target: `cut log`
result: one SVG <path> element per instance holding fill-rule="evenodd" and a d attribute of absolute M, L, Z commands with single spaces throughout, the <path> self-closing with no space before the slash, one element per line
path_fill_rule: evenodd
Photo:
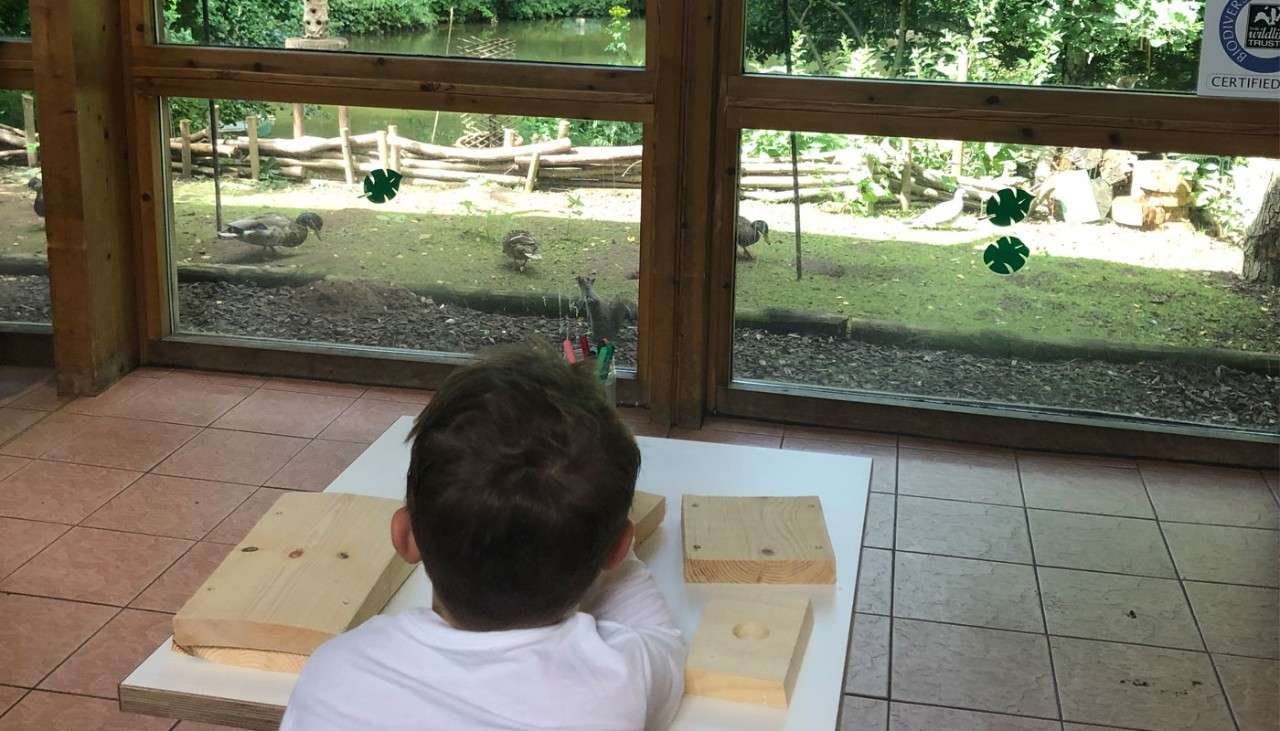
<path fill-rule="evenodd" d="M 540 154 L 536 152 L 531 157 L 528 167 L 525 184 L 525 192 L 533 192 L 537 182 L 539 172 L 540 158 Z"/>
<path fill-rule="evenodd" d="M 1099 220 L 1101 217 L 1092 182 L 1085 170 L 1070 170 L 1055 174 L 1052 181 L 1053 197 L 1061 212 L 1064 221 L 1071 223 L 1087 223 Z"/>
<path fill-rule="evenodd" d="M 258 141 L 258 120 L 256 114 L 251 114 L 246 117 L 246 127 L 249 143 L 250 178 L 256 181 L 260 178 L 260 163 Z"/>
<path fill-rule="evenodd" d="M 848 175 L 831 177 L 811 176 L 798 176 L 794 182 L 791 175 L 781 176 L 752 176 L 744 175 L 739 178 L 739 187 L 743 189 L 754 189 L 787 190 L 792 189 L 796 182 L 802 188 L 807 188 L 827 185 L 846 184 L 854 182 Z"/>
<path fill-rule="evenodd" d="M 1113 199 L 1111 209 L 1111 217 L 1116 223 L 1135 228 L 1144 228 L 1144 221 L 1143 206 L 1140 198 L 1132 196 L 1118 196 Z"/>
<path fill-rule="evenodd" d="M 567 152 L 572 146 L 569 140 L 561 139 L 508 148 L 498 148 L 476 149 L 433 145 L 406 139 L 403 144 L 405 150 L 426 158 L 453 159 L 468 161 L 486 161 L 513 160 L 520 162 L 520 157 L 526 157 L 536 152 L 546 156 Z"/>
<path fill-rule="evenodd" d="M 27 142 L 26 146 L 27 162 L 28 167 L 37 167 L 39 163 L 38 151 L 35 144 L 38 140 L 35 120 L 34 97 L 28 93 L 24 93 L 21 98 L 24 122 L 24 135 Z"/>
<path fill-rule="evenodd" d="M 542 165 L 549 166 L 612 162 L 637 161 L 643 157 L 643 145 L 604 147 L 577 147 L 569 154 L 570 146 L 563 149 L 542 149 Z M 525 150 L 515 155 L 515 163 L 527 164 L 528 156 L 532 154 L 532 150 Z M 539 143 L 545 145 L 552 143 Z"/>
<path fill-rule="evenodd" d="M 1159 193 L 1178 194 L 1185 188 L 1189 193 L 1189 187 L 1182 173 L 1182 167 L 1176 161 L 1162 160 L 1143 160 L 1134 162 L 1131 194 L 1136 196 L 1145 193 Z"/>
<path fill-rule="evenodd" d="M 352 152 L 352 144 L 350 130 L 343 127 L 340 131 L 340 148 L 342 153 L 344 177 L 347 184 L 350 185 L 354 184 L 354 166 Z"/>
<path fill-rule="evenodd" d="M 181 173 L 183 178 L 188 179 L 191 177 L 192 157 L 191 143 L 189 142 L 190 136 L 190 121 L 185 119 L 179 121 L 180 133 L 179 143 L 180 147 Z M 212 152 L 212 146 L 210 146 L 210 152 Z"/>

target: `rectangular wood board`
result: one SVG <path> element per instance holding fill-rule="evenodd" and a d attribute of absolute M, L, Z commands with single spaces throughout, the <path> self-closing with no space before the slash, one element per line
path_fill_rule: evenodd
<path fill-rule="evenodd" d="M 686 666 L 685 688 L 688 695 L 697 695 L 780 708 L 788 707 L 803 658 L 812 625 L 810 602 L 807 596 L 763 594 L 750 600 L 723 598 L 714 598 L 706 605 L 692 643 Z"/>
<path fill-rule="evenodd" d="M 263 653 L 283 653 L 307 656 L 323 642 L 359 624 L 382 609 L 414 569 L 397 556 L 389 538 L 390 519 L 402 503 L 398 500 L 341 493 L 289 493 L 282 496 L 174 617 L 174 643 L 189 652 L 216 660 L 207 650 L 220 648 Z"/>
<path fill-rule="evenodd" d="M 819 498 L 815 496 L 789 497 L 738 497 L 686 495 L 682 498 L 682 524 L 685 580 L 694 583 L 815 584 L 835 583 L 835 558 Z"/>
<path fill-rule="evenodd" d="M 665 519 L 665 497 L 637 490 L 634 495 L 629 517 L 635 526 L 634 546 L 639 546 L 653 534 Z"/>

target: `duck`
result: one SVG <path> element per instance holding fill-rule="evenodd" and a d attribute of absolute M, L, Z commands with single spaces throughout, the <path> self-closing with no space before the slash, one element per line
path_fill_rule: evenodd
<path fill-rule="evenodd" d="M 46 208 L 41 178 L 37 177 L 32 177 L 28 182 L 27 187 L 35 191 L 36 195 L 33 205 L 33 210 L 38 217 L 44 218 L 46 213 Z"/>
<path fill-rule="evenodd" d="M 755 245 L 762 237 L 767 243 L 771 243 L 769 237 L 769 228 L 767 223 L 761 220 L 751 221 L 744 217 L 739 215 L 737 224 L 736 239 L 737 246 L 741 248 L 744 255 L 749 259 L 753 258 L 749 252 L 749 247 Z"/>
<path fill-rule="evenodd" d="M 270 213 L 231 222 L 217 237 L 224 239 L 232 239 L 264 248 L 275 255 L 275 247 L 280 246 L 291 248 L 299 246 L 306 241 L 309 231 L 314 231 L 318 240 L 324 222 L 315 212 L 304 212 L 295 219 L 291 219 L 284 214 Z"/>
<path fill-rule="evenodd" d="M 539 245 L 537 240 L 530 232 L 522 230 L 513 230 L 505 235 L 502 240 L 503 253 L 510 258 L 519 271 L 523 272 L 530 260 L 539 260 L 543 257 L 538 254 Z"/>
<path fill-rule="evenodd" d="M 922 214 L 911 222 L 910 226 L 914 228 L 933 228 L 942 226 L 951 222 L 960 217 L 964 211 L 964 201 L 967 194 L 966 190 L 958 187 L 952 199 L 937 205 Z"/>

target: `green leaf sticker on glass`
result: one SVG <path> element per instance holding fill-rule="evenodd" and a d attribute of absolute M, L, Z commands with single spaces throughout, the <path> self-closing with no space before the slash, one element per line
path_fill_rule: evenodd
<path fill-rule="evenodd" d="M 1018 271 L 1024 266 L 1030 254 L 1028 247 L 1017 237 L 1007 236 L 1001 238 L 994 244 L 988 246 L 985 251 L 983 257 L 984 262 L 991 271 L 1001 275 L 1008 275 Z"/>
<path fill-rule="evenodd" d="M 1027 191 L 1019 188 L 1006 188 L 999 190 L 997 194 L 987 199 L 985 210 L 992 223 L 998 226 L 1004 227 L 1020 222 L 1026 218 L 1029 212 L 1033 198 Z"/>
<path fill-rule="evenodd" d="M 379 169 L 371 172 L 363 181 L 363 197 L 376 204 L 382 204 L 395 198 L 400 188 L 402 176 L 398 171 L 386 169 Z"/>

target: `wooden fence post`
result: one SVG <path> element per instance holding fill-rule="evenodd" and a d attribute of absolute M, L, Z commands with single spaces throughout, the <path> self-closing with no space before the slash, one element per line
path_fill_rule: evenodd
<path fill-rule="evenodd" d="M 192 156 L 190 136 L 190 121 L 185 119 L 179 122 L 180 135 L 181 141 L 181 176 L 185 179 L 190 179 L 192 176 Z"/>
<path fill-rule="evenodd" d="M 250 178 L 255 181 L 259 180 L 260 174 L 260 162 L 258 140 L 258 120 L 256 114 L 250 114 L 245 119 L 249 143 Z"/>
<path fill-rule="evenodd" d="M 354 183 L 354 166 L 350 135 L 350 130 L 344 127 L 340 129 L 341 145 L 343 160 L 343 168 L 346 182 L 349 186 Z"/>
<path fill-rule="evenodd" d="M 304 105 L 299 103 L 292 104 L 293 122 L 293 137 L 296 139 L 305 136 L 304 109 Z"/>
<path fill-rule="evenodd" d="M 532 192 L 535 187 L 538 175 L 540 164 L 541 153 L 535 150 L 531 156 L 525 184 L 525 192 Z"/>
<path fill-rule="evenodd" d="M 397 125 L 388 125 L 388 134 L 390 149 L 390 169 L 398 171 L 401 169 L 401 148 Z"/>
<path fill-rule="evenodd" d="M 568 138 L 570 133 L 570 121 L 566 119 L 559 119 L 557 135 L 560 139 Z"/>
<path fill-rule="evenodd" d="M 25 92 L 22 96 L 22 103 L 26 144 L 27 163 L 28 167 L 35 167 L 40 163 L 37 151 L 38 134 L 36 130 L 34 108 L 34 99 L 32 95 Z"/>
<path fill-rule="evenodd" d="M 350 114 L 349 107 L 341 104 L 338 108 L 338 125 L 339 129 L 346 128 L 351 130 Z"/>
<path fill-rule="evenodd" d="M 379 130 L 376 132 L 378 156 L 380 169 L 388 169 L 389 162 L 388 143 L 388 134 L 386 130 Z"/>
<path fill-rule="evenodd" d="M 503 148 L 509 148 L 514 146 L 515 130 L 510 128 L 504 128 L 503 133 Z"/>

